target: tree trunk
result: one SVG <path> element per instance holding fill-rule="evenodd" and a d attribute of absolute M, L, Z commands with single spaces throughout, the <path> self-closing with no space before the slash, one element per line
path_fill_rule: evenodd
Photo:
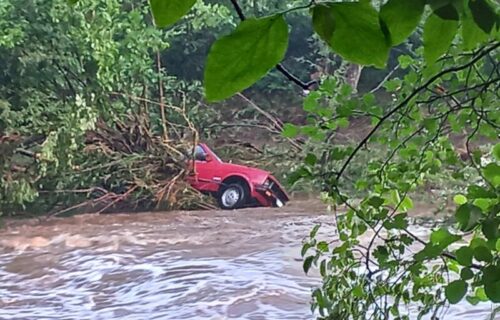
<path fill-rule="evenodd" d="M 350 84 L 352 88 L 356 91 L 357 89 L 360 78 L 361 73 L 363 69 L 363 66 L 355 64 L 349 63 L 346 68 L 345 77 L 348 84 Z"/>

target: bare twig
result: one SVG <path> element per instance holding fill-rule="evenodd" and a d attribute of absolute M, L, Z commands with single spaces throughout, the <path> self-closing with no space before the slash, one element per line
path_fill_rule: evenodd
<path fill-rule="evenodd" d="M 399 70 L 400 65 L 397 65 L 397 66 L 393 68 L 379 84 L 371 90 L 370 89 L 370 93 L 374 93 L 380 89 L 389 79 L 397 70 Z"/>
<path fill-rule="evenodd" d="M 160 112 L 162 121 L 163 135 L 163 139 L 168 142 L 168 133 L 166 125 L 167 121 L 166 119 L 165 106 L 164 100 L 163 81 L 162 72 L 161 59 L 161 55 L 159 49 L 156 53 L 156 58 L 158 77 L 158 90 L 160 102 Z"/>

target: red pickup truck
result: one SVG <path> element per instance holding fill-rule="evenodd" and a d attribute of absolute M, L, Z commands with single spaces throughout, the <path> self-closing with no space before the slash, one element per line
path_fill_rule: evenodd
<path fill-rule="evenodd" d="M 289 201 L 289 197 L 284 189 L 275 178 L 268 172 L 260 169 L 224 162 L 205 144 L 200 144 L 195 147 L 194 154 L 194 162 L 191 162 L 193 168 L 191 175 L 188 176 L 188 182 L 196 189 L 204 193 L 210 194 L 216 197 L 219 205 L 222 209 L 235 209 L 253 205 L 254 206 L 281 207 Z"/>

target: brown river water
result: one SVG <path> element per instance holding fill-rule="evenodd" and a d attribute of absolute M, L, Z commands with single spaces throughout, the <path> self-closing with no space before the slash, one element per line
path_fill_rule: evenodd
<path fill-rule="evenodd" d="M 321 236 L 334 237 L 334 218 L 320 205 L 306 201 L 293 203 L 283 209 L 248 209 L 233 211 L 182 212 L 102 215 L 84 215 L 35 223 L 11 223 L 0 231 L 0 319 L 230 319 L 314 319 L 309 303 L 312 288 L 321 282 L 316 272 L 307 277 L 303 272 L 300 254 L 301 242 L 315 224 L 322 223 Z M 486 304 L 474 307 L 464 303 L 449 308 L 443 319 L 487 319 L 492 305 Z"/>

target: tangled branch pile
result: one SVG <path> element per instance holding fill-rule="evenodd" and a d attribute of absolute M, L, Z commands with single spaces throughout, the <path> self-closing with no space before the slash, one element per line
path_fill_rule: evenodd
<path fill-rule="evenodd" d="M 10 204 L 8 213 L 13 214 L 23 211 L 44 213 L 48 212 L 52 215 L 69 214 L 79 212 L 92 212 L 97 213 L 121 211 L 149 210 L 206 209 L 214 207 L 210 199 L 192 188 L 184 179 L 188 173 L 187 160 L 192 152 L 197 135 L 192 126 L 184 128 L 193 139 L 182 139 L 177 132 L 172 139 L 166 139 L 153 132 L 148 115 L 136 114 L 127 117 L 125 121 L 115 120 L 112 126 L 101 119 L 96 122 L 94 129 L 85 131 L 83 149 L 73 152 L 71 166 L 57 171 L 50 169 L 51 164 L 41 151 L 49 139 L 39 139 L 44 142 L 29 147 L 23 142 L 9 144 L 10 158 L 5 160 L 7 154 L 3 154 L 2 163 L 9 164 L 9 170 L 4 170 L 3 176 L 4 188 L 20 181 L 20 176 L 14 176 L 17 172 L 26 175 L 24 181 L 34 188 L 35 194 L 24 208 Z M 20 165 L 19 157 L 32 158 L 30 162 Z M 25 145 L 34 151 L 24 150 Z M 2 148 L 7 147 L 7 143 L 2 143 Z M 44 169 L 48 174 L 40 174 Z M 68 154 L 73 150 L 67 150 Z"/>
<path fill-rule="evenodd" d="M 91 160 L 87 162 L 85 168 L 78 169 L 78 174 L 83 176 L 92 171 L 97 171 L 102 178 L 98 188 L 100 196 L 92 201 L 105 206 L 99 212 L 111 209 L 178 209 L 211 208 L 209 200 L 186 183 L 185 178 L 188 173 L 186 162 L 192 151 L 194 141 L 180 140 L 167 140 L 152 134 L 148 118 L 140 115 L 129 116 L 126 122 L 116 121 L 114 128 L 101 121 L 97 122 L 96 130 L 88 132 L 86 139 L 85 153 L 89 155 Z"/>

